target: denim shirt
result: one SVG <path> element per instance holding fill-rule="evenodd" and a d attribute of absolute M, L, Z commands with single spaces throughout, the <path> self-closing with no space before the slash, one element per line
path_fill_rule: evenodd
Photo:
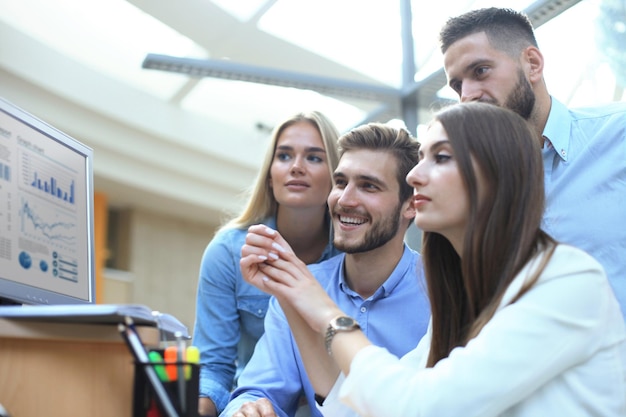
<path fill-rule="evenodd" d="M 546 207 L 542 227 L 557 240 L 582 249 L 598 260 L 605 270 L 626 319 L 626 103 L 622 102 L 584 109 L 570 109 L 552 97 L 551 109 L 543 135 L 547 139 L 543 149 L 545 179 Z"/>
<path fill-rule="evenodd" d="M 387 348 L 393 355 L 402 356 L 415 348 L 426 331 L 430 317 L 430 310 L 420 255 L 405 245 L 402 257 L 389 277 L 372 296 L 364 299 L 347 285 L 343 274 L 345 254 L 308 267 L 312 274 L 318 279 L 329 295 L 345 313 L 358 321 L 362 330 L 372 343 Z M 271 299 L 265 322 L 266 332 L 260 340 L 249 363 L 240 376 L 238 387 L 233 391 L 230 401 L 220 417 L 229 417 L 240 408 L 243 403 L 267 397 L 272 403 L 279 417 L 294 416 L 303 393 L 307 397 L 312 417 L 321 416 L 315 405 L 313 388 L 306 375 L 306 371 L 286 318 L 276 299 Z"/>
<path fill-rule="evenodd" d="M 248 229 L 233 229 L 220 230 L 208 245 L 203 255 L 200 267 L 196 306 L 196 316 L 193 334 L 193 345 L 200 349 L 200 397 L 209 397 L 215 403 L 218 413 L 226 406 L 230 392 L 236 384 L 237 377 L 250 358 L 257 342 L 264 330 L 263 322 L 268 307 L 269 295 L 245 282 L 241 273 L 239 264 L 241 251 Z M 332 244 L 332 236 L 319 261 L 327 259 L 340 253 Z M 262 223 L 276 230 L 276 218 L 268 218 Z"/>

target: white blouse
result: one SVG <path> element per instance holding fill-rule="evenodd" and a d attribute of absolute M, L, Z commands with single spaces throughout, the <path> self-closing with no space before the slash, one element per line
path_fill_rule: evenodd
<path fill-rule="evenodd" d="M 509 287 L 497 312 L 477 336 L 464 347 L 455 348 L 448 357 L 440 361 L 432 368 L 425 368 L 431 336 L 430 328 L 415 350 L 399 359 L 382 348 L 370 346 L 355 355 L 348 377 L 340 376 L 320 410 L 326 416 L 384 416 L 489 417 L 493 416 L 522 417 L 555 416 L 580 417 L 626 417 L 626 330 L 622 313 L 602 268 L 594 259 L 581 250 L 560 244 L 536 284 L 527 293 L 513 304 L 508 304 L 539 264 L 538 260 L 531 261 L 516 277 Z"/>

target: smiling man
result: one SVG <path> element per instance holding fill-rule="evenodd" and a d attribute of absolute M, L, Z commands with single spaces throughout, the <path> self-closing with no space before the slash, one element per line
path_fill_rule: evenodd
<path fill-rule="evenodd" d="M 413 190 L 404 179 L 417 161 L 419 144 L 407 131 L 380 124 L 371 123 L 352 130 L 339 139 L 340 161 L 334 175 L 335 184 L 328 198 L 334 231 L 334 245 L 346 253 L 319 264 L 309 266 L 308 271 L 320 281 L 333 300 L 352 317 L 356 318 L 361 328 L 373 342 L 400 356 L 414 348 L 425 333 L 430 315 L 420 255 L 404 244 L 404 235 L 415 214 L 411 203 Z M 272 299 L 265 321 L 265 333 L 257 345 L 253 356 L 240 377 L 238 386 L 221 416 L 289 416 L 295 415 L 302 397 L 306 397 L 311 415 L 321 416 L 315 405 L 316 398 L 285 316 L 276 300 Z M 262 226 L 252 226 L 248 237 L 257 238 L 259 233 L 273 233 Z"/>

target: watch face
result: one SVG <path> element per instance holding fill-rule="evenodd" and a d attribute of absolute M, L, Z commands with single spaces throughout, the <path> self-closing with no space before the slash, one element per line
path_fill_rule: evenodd
<path fill-rule="evenodd" d="M 351 327 L 353 326 L 355 322 L 353 318 L 343 316 L 338 318 L 337 317 L 336 324 L 339 327 Z"/>

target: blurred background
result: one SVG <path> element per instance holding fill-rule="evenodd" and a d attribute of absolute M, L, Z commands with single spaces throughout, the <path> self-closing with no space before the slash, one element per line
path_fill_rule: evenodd
<path fill-rule="evenodd" d="M 545 76 L 550 93 L 573 108 L 626 99 L 626 0 L 500 0 L 496 1 L 444 0 L 433 2 L 407 0 L 0 0 L 0 95 L 94 149 L 95 220 L 97 245 L 98 303 L 142 303 L 177 317 L 192 330 L 198 270 L 202 252 L 227 214 L 238 211 L 258 169 L 273 126 L 296 111 L 315 109 L 328 114 L 342 132 L 365 122 L 397 120 L 416 134 L 438 106 L 456 99 L 445 85 L 437 33 L 447 18 L 475 8 L 491 6 L 509 7 L 527 12 L 537 28 L 537 38 L 545 59 Z M 418 240 L 416 230 L 406 237 L 414 245 Z"/>

